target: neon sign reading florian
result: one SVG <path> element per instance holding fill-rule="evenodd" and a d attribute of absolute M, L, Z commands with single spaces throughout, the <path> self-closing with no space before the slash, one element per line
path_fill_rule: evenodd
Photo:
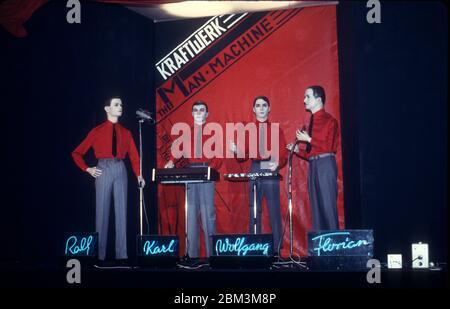
<path fill-rule="evenodd" d="M 228 254 L 238 255 L 246 256 L 250 251 L 252 255 L 263 255 L 267 256 L 270 248 L 270 244 L 266 242 L 259 242 L 247 243 L 247 237 L 238 237 L 232 242 L 228 239 L 230 238 L 220 239 L 217 240 L 215 245 L 216 255 L 226 255 Z"/>
<path fill-rule="evenodd" d="M 145 241 L 143 248 L 143 251 L 146 256 L 150 256 L 167 254 L 171 254 L 175 253 L 176 248 L 175 243 L 177 242 L 173 239 L 167 244 L 161 244 L 154 240 L 149 241 Z"/>
<path fill-rule="evenodd" d="M 349 235 L 349 232 L 332 232 L 334 233 L 321 234 L 311 239 L 314 240 L 318 240 L 318 245 L 314 246 L 313 250 L 317 252 L 317 256 L 321 256 L 321 252 L 325 253 L 326 252 L 331 252 L 343 250 L 348 250 L 356 248 L 363 246 L 370 245 L 369 241 L 362 239 L 356 241 L 352 240 L 347 237 L 343 241 L 337 242 L 339 243 L 334 242 L 333 237 L 343 235 Z"/>
<path fill-rule="evenodd" d="M 71 236 L 67 239 L 66 244 L 65 253 L 67 256 L 68 252 L 72 255 L 88 255 L 91 251 L 91 244 L 93 240 L 93 236 L 91 235 L 87 237 L 81 237 L 79 240 L 77 236 Z"/>

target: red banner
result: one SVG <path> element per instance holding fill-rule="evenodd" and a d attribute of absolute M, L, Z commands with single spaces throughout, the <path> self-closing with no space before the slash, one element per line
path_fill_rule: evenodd
<path fill-rule="evenodd" d="M 256 96 L 263 95 L 269 97 L 271 105 L 270 121 L 280 124 L 288 143 L 294 140 L 296 129 L 308 124 L 310 115 L 305 110 L 303 102 L 305 87 L 312 85 L 323 85 L 327 98 L 325 109 L 339 121 L 339 84 L 336 21 L 336 10 L 334 6 L 327 6 L 260 13 L 247 14 L 229 28 L 224 23 L 225 19 L 210 19 L 204 26 L 211 25 L 209 30 L 199 30 L 190 38 L 197 41 L 185 41 L 174 49 L 159 62 L 159 70 L 155 70 L 158 77 L 165 79 L 156 91 L 158 167 L 162 167 L 169 160 L 171 143 L 177 136 L 170 136 L 171 127 L 178 122 L 192 123 L 191 108 L 193 101 L 204 100 L 209 106 L 208 122 L 215 122 L 221 124 L 225 133 L 225 123 L 254 122 L 253 100 Z M 222 179 L 217 184 L 215 201 L 217 224 L 217 233 L 247 233 L 249 210 L 248 183 L 230 183 Z M 295 255 L 307 256 L 307 232 L 311 227 L 311 213 L 308 200 L 307 177 L 308 163 L 294 156 L 293 169 L 293 245 Z M 184 187 L 160 186 L 158 192 L 160 234 L 179 234 L 181 242 L 180 252 L 184 252 Z M 287 191 L 287 167 L 280 170 L 284 177 L 280 185 L 280 197 L 284 234 L 282 255 L 289 254 L 289 231 Z M 341 148 L 337 152 L 338 174 L 338 210 L 340 227 L 344 228 L 342 167 Z M 240 163 L 229 157 L 218 171 L 222 174 L 249 171 L 249 162 Z M 267 210 L 263 204 L 263 232 L 271 233 Z M 185 164 L 180 160 L 178 166 Z"/>

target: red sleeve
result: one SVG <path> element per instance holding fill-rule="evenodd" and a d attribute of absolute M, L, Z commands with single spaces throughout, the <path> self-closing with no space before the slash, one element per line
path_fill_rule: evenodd
<path fill-rule="evenodd" d="M 287 162 L 287 158 L 289 153 L 286 148 L 286 140 L 283 132 L 280 127 L 279 142 L 279 169 L 283 168 L 286 164 Z"/>
<path fill-rule="evenodd" d="M 189 156 L 186 151 L 186 147 L 187 146 L 183 145 L 183 149 L 181 157 L 177 158 L 175 158 L 172 151 L 172 147 L 174 146 L 174 142 L 178 140 L 178 136 L 177 139 L 173 140 L 170 146 L 169 151 L 170 161 L 172 161 L 176 168 L 180 161 L 186 160 L 190 163 Z M 191 144 L 192 146 L 192 142 L 191 140 Z M 177 147 L 180 145 L 176 145 Z M 163 163 L 166 164 L 167 162 Z"/>
<path fill-rule="evenodd" d="M 95 138 L 95 129 L 92 129 L 87 136 L 75 150 L 71 154 L 73 159 L 75 163 L 82 171 L 86 171 L 88 167 L 83 157 L 90 148 L 92 145 Z"/>
<path fill-rule="evenodd" d="M 296 156 L 306 160 L 308 159 L 308 153 L 306 151 L 306 143 L 301 142 L 297 144 L 299 149 L 299 151 L 298 153 L 294 152 L 294 153 Z"/>
<path fill-rule="evenodd" d="M 332 131 L 331 138 L 331 148 L 335 154 L 336 154 L 340 143 L 339 142 L 340 135 L 339 131 L 339 127 L 337 122 L 334 118 Z"/>
<path fill-rule="evenodd" d="M 218 171 L 222 164 L 223 160 L 220 158 L 213 158 L 211 161 L 210 165 L 211 167 L 212 168 Z"/>
<path fill-rule="evenodd" d="M 315 149 L 320 152 L 328 152 L 330 151 L 336 153 L 337 149 L 338 139 L 338 135 L 339 133 L 337 121 L 333 119 L 328 122 L 326 129 L 326 133 L 322 139 L 313 136 L 311 140 L 311 147 Z"/>
<path fill-rule="evenodd" d="M 137 177 L 140 176 L 140 161 L 138 151 L 133 138 L 130 131 L 127 131 L 128 135 L 128 152 L 133 172 Z"/>
<path fill-rule="evenodd" d="M 169 152 L 170 158 L 169 160 L 173 162 L 175 165 L 175 163 L 177 159 L 175 159 L 172 153 L 172 143 L 171 143 Z"/>

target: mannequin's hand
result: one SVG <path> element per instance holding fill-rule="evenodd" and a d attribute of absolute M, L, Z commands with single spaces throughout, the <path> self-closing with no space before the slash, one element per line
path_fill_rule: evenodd
<path fill-rule="evenodd" d="M 102 173 L 102 171 L 96 167 L 90 167 L 85 170 L 91 175 L 91 176 L 95 178 L 99 177 Z"/>
<path fill-rule="evenodd" d="M 271 171 L 275 171 L 278 167 L 278 162 L 270 162 L 269 164 L 269 168 Z"/>
<path fill-rule="evenodd" d="M 310 143 L 311 139 L 311 138 L 306 131 L 298 130 L 297 129 L 296 134 L 297 139 L 301 141 Z"/>
<path fill-rule="evenodd" d="M 289 143 L 291 144 L 287 144 L 286 147 L 289 151 L 291 151 L 293 146 L 293 143 Z M 298 145 L 295 145 L 294 152 L 297 153 L 299 152 L 299 149 Z"/>
<path fill-rule="evenodd" d="M 139 176 L 137 177 L 139 188 L 144 188 L 145 186 L 145 181 L 142 176 Z"/>

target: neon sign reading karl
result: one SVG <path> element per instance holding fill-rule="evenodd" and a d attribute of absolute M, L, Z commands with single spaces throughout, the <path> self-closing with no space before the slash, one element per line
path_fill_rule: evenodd
<path fill-rule="evenodd" d="M 67 255 L 69 251 L 71 255 L 80 255 L 84 252 L 85 255 L 89 255 L 89 253 L 91 249 L 90 245 L 91 245 L 93 239 L 92 235 L 87 237 L 81 237 L 80 241 L 76 236 L 70 236 L 67 240 L 66 242 L 65 253 Z"/>
<path fill-rule="evenodd" d="M 216 243 L 215 248 L 217 255 L 224 254 L 222 255 L 230 254 L 230 253 L 244 256 L 251 252 L 255 255 L 268 255 L 268 251 L 270 247 L 270 243 L 247 243 L 247 237 L 238 237 L 232 243 L 228 238 L 222 239 L 217 240 Z"/>
<path fill-rule="evenodd" d="M 156 241 L 155 240 L 149 241 L 145 241 L 143 248 L 143 251 L 146 256 L 153 255 L 159 255 L 169 253 L 174 253 L 175 251 L 175 241 L 176 240 L 172 239 L 169 244 L 160 244 Z"/>
<path fill-rule="evenodd" d="M 322 234 L 311 239 L 314 240 L 318 240 L 318 245 L 314 247 L 313 251 L 317 251 L 317 256 L 321 256 L 321 252 L 330 252 L 342 250 L 348 250 L 367 245 L 371 243 L 363 239 L 356 241 L 350 240 L 347 236 L 344 241 L 341 241 L 337 243 L 333 241 L 333 237 L 339 235 L 349 235 L 349 232 L 335 232 L 333 233 Z"/>

